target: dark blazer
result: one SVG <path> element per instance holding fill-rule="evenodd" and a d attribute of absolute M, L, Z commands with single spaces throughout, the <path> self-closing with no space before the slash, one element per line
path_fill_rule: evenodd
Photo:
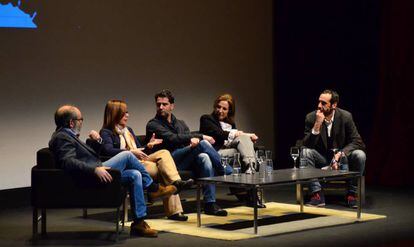
<path fill-rule="evenodd" d="M 214 142 L 213 147 L 217 150 L 221 149 L 223 146 L 226 139 L 227 141 L 230 132 L 228 131 L 224 131 L 221 127 L 220 123 L 217 117 L 212 114 L 207 114 L 200 117 L 200 133 L 211 136 L 215 139 L 215 144 Z M 235 129 L 237 125 L 233 124 L 232 123 L 232 128 Z"/>
<path fill-rule="evenodd" d="M 333 124 L 331 132 L 331 136 L 333 136 L 333 145 L 338 148 L 345 152 L 348 156 L 350 152 L 357 149 L 365 151 L 365 145 L 359 133 L 358 132 L 351 113 L 345 110 L 336 107 Z M 327 151 L 327 138 L 326 125 L 322 123 L 321 132 L 317 135 L 313 135 L 312 131 L 316 118 L 316 111 L 307 114 L 305 121 L 305 130 L 304 132 L 305 136 L 303 140 L 303 145 L 309 148 L 313 148 L 322 153 Z"/>
<path fill-rule="evenodd" d="M 120 149 L 120 140 L 119 135 L 114 133 L 113 131 L 109 129 L 104 128 L 100 130 L 100 135 L 102 139 L 102 144 L 101 153 L 99 154 L 106 156 L 114 156 L 119 153 L 126 150 Z M 137 147 L 138 148 L 142 147 L 135 134 L 131 128 L 127 127 L 129 131 L 133 136 L 135 140 Z"/>
<path fill-rule="evenodd" d="M 152 119 L 147 123 L 146 130 L 146 141 L 149 141 L 154 132 L 156 137 L 164 140 L 160 145 L 155 145 L 153 152 L 162 149 L 166 149 L 172 152 L 177 149 L 182 148 L 189 145 L 191 138 L 197 138 L 202 139 L 202 134 L 197 134 L 191 133 L 188 127 L 183 120 L 178 120 L 173 114 L 171 117 L 171 124 L 165 119 L 161 117 L 157 116 Z"/>
<path fill-rule="evenodd" d="M 56 160 L 56 164 L 61 168 L 65 170 L 72 171 L 78 171 L 90 173 L 94 173 L 95 168 L 102 165 L 98 155 L 95 151 L 66 129 L 62 128 L 54 132 L 49 143 L 49 148 L 54 154 Z"/>

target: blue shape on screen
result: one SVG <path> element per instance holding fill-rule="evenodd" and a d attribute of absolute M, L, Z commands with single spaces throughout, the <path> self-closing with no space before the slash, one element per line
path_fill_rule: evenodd
<path fill-rule="evenodd" d="M 37 28 L 37 26 L 33 21 L 36 16 L 36 12 L 33 13 L 32 16 L 24 12 L 19 8 L 21 4 L 20 0 L 17 5 L 19 6 L 14 6 L 10 3 L 6 4 L 1 4 L 0 2 L 0 29 L 1 27 L 10 28 Z"/>

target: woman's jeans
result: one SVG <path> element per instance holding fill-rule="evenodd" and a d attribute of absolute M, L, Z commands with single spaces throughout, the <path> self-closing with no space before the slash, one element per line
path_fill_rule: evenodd
<path fill-rule="evenodd" d="M 121 183 L 126 184 L 130 187 L 130 201 L 134 219 L 142 218 L 146 216 L 146 204 L 144 195 L 143 190 L 147 188 L 153 181 L 149 174 L 145 169 L 143 165 L 130 151 L 125 151 L 120 153 L 108 160 L 102 163 L 104 166 L 111 167 L 111 169 L 115 169 L 121 171 Z"/>

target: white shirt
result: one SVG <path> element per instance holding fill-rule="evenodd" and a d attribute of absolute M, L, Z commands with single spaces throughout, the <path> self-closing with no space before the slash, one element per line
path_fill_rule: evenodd
<path fill-rule="evenodd" d="M 228 123 L 221 121 L 219 121 L 221 128 L 225 131 L 229 131 L 228 139 L 226 141 L 225 139 L 224 145 L 227 146 L 234 140 L 237 129 L 232 129 L 232 125 Z"/>

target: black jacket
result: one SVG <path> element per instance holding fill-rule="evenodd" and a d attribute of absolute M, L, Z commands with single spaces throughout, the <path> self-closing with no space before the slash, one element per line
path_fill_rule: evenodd
<path fill-rule="evenodd" d="M 333 124 L 331 131 L 331 135 L 333 138 L 333 145 L 338 148 L 345 152 L 348 156 L 350 152 L 357 149 L 365 151 L 365 145 L 359 133 L 358 132 L 351 113 L 345 110 L 336 107 Z M 326 125 L 322 123 L 321 132 L 317 135 L 313 135 L 312 131 L 316 118 L 316 110 L 307 114 L 305 121 L 305 130 L 304 132 L 305 136 L 303 140 L 303 145 L 309 148 L 315 149 L 321 153 L 326 153 L 327 149 L 327 138 Z"/>
<path fill-rule="evenodd" d="M 224 131 L 221 127 L 220 123 L 216 116 L 215 116 L 211 114 L 207 114 L 200 117 L 200 133 L 211 136 L 215 139 L 215 142 L 213 146 L 216 150 L 218 150 L 222 148 L 224 144 L 225 140 L 227 140 L 230 132 L 228 131 Z M 232 128 L 236 130 L 236 125 L 232 123 Z"/>
<path fill-rule="evenodd" d="M 171 117 L 171 123 L 162 117 L 156 116 L 147 123 L 146 130 L 146 142 L 149 141 L 153 133 L 155 133 L 156 138 L 164 139 L 163 140 L 162 144 L 155 146 L 152 151 L 156 151 L 162 149 L 166 149 L 172 152 L 177 149 L 182 148 L 190 144 L 190 139 L 194 137 L 197 138 L 202 139 L 202 134 L 197 134 L 191 133 L 188 127 L 183 120 L 178 120 L 173 114 Z"/>
<path fill-rule="evenodd" d="M 102 164 L 97 153 L 91 148 L 83 142 L 77 137 L 65 129 L 60 129 L 54 132 L 49 143 L 49 148 L 54 154 L 56 160 L 56 164 L 65 170 L 72 171 L 79 171 L 89 173 L 94 173 L 94 169 L 99 166 L 102 166 Z"/>

